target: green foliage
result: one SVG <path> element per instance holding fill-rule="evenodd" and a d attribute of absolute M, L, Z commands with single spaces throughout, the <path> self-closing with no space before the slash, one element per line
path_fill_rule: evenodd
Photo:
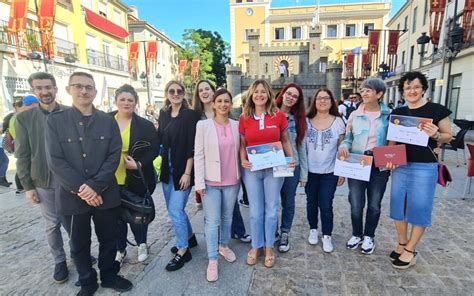
<path fill-rule="evenodd" d="M 226 82 L 225 65 L 230 62 L 229 55 L 229 44 L 223 40 L 221 35 L 217 32 L 213 32 L 200 29 L 186 29 L 183 35 L 182 50 L 179 50 L 179 60 L 185 59 L 189 61 L 185 73 L 186 73 L 184 82 L 186 86 L 191 86 L 193 82 L 190 76 L 191 63 L 192 59 L 196 58 L 200 59 L 200 65 L 198 79 L 207 79 L 215 82 L 217 86 L 221 86 Z"/>

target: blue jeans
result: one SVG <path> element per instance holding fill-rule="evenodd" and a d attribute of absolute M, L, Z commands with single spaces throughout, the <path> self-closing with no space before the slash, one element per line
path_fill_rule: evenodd
<path fill-rule="evenodd" d="M 183 249 L 188 248 L 188 238 L 193 232 L 189 219 L 185 211 L 185 209 L 189 196 L 191 189 L 191 187 L 183 191 L 175 190 L 172 178 L 170 178 L 170 183 L 166 183 L 162 182 L 163 191 L 167 207 L 168 213 L 172 221 L 174 227 L 176 238 L 176 247 L 179 249 Z"/>
<path fill-rule="evenodd" d="M 231 230 L 232 235 L 236 235 L 239 238 L 243 237 L 246 233 L 244 222 L 242 218 L 239 205 L 237 199 L 234 206 Z"/>
<path fill-rule="evenodd" d="M 248 193 L 250 213 L 250 219 L 252 242 L 252 248 L 273 247 L 275 239 L 275 233 L 277 229 L 278 217 L 278 211 L 280 200 L 280 192 L 285 178 L 273 178 L 273 168 L 252 172 L 248 169 L 244 169 L 243 176 L 246 188 Z"/>
<path fill-rule="evenodd" d="M 283 232 L 290 233 L 295 213 L 295 196 L 297 188 L 299 181 L 301 170 L 299 165 L 295 168 L 293 177 L 288 177 L 284 178 L 284 182 L 281 189 L 281 202 L 282 210 L 281 221 L 281 225 L 280 229 L 282 233 Z"/>
<path fill-rule="evenodd" d="M 318 208 L 321 213 L 321 223 L 323 235 L 331 235 L 333 228 L 333 200 L 337 185 L 338 177 L 332 173 L 324 174 L 319 174 L 308 172 L 308 180 L 305 189 L 307 197 L 307 219 L 311 230 L 312 229 L 318 229 Z"/>
<path fill-rule="evenodd" d="M 208 256 L 210 260 L 218 260 L 218 245 L 228 246 L 230 238 L 233 211 L 239 191 L 240 184 L 236 185 L 226 186 L 212 186 L 206 185 L 206 195 L 202 197 L 202 201 L 204 214 L 205 232 Z"/>
<path fill-rule="evenodd" d="M 390 171 L 380 171 L 373 164 L 369 182 L 348 178 L 349 192 L 349 201 L 351 206 L 352 234 L 354 236 L 364 236 L 375 237 L 375 231 L 377 227 L 381 211 L 381 203 L 386 187 L 387 182 L 390 175 Z M 363 228 L 363 212 L 366 200 L 366 192 L 367 194 L 367 203 L 368 203 L 365 222 L 365 228 Z"/>
<path fill-rule="evenodd" d="M 5 177 L 8 167 L 9 163 L 9 159 L 5 153 L 3 148 L 0 147 L 0 177 Z"/>

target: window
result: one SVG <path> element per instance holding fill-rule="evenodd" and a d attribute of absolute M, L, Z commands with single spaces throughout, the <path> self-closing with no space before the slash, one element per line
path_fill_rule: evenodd
<path fill-rule="evenodd" d="M 345 36 L 348 37 L 354 37 L 355 35 L 356 28 L 355 24 L 349 24 L 351 25 L 346 25 L 346 29 Z"/>
<path fill-rule="evenodd" d="M 236 3 L 242 3 L 242 0 L 236 0 Z"/>
<path fill-rule="evenodd" d="M 429 7 L 428 4 L 428 0 L 425 0 L 424 6 L 423 19 L 423 25 L 427 24 L 426 23 L 426 22 L 428 15 L 429 12 L 428 7 Z"/>
<path fill-rule="evenodd" d="M 403 51 L 402 54 L 401 65 L 404 65 L 405 63 L 405 51 Z"/>
<path fill-rule="evenodd" d="M 412 33 L 415 33 L 416 29 L 417 19 L 417 15 L 418 7 L 415 7 L 413 11 L 412 29 Z"/>
<path fill-rule="evenodd" d="M 411 71 L 413 66 L 414 50 L 414 46 L 415 45 L 411 46 L 410 51 L 410 55 L 409 66 L 408 71 Z"/>
<path fill-rule="evenodd" d="M 364 35 L 367 36 L 369 35 L 369 31 L 374 30 L 374 24 L 372 23 L 367 23 L 369 24 L 364 24 Z"/>
<path fill-rule="evenodd" d="M 99 14 L 104 17 L 107 18 L 107 3 L 101 2 L 99 2 Z"/>
<path fill-rule="evenodd" d="M 405 16 L 404 21 L 404 30 L 407 30 L 408 26 L 408 16 Z"/>
<path fill-rule="evenodd" d="M 299 72 L 300 74 L 304 73 L 305 62 L 301 61 L 299 64 Z"/>
<path fill-rule="evenodd" d="M 328 25 L 327 28 L 327 37 L 335 37 L 333 38 L 337 37 L 337 25 Z"/>
<path fill-rule="evenodd" d="M 245 29 L 244 34 L 245 34 L 244 36 L 244 40 L 247 41 L 248 41 L 248 37 L 250 32 L 252 32 L 252 29 Z"/>
<path fill-rule="evenodd" d="M 91 10 L 93 9 L 92 4 L 92 0 L 82 0 L 82 6 L 83 6 Z"/>
<path fill-rule="evenodd" d="M 400 24 L 401 23 L 397 24 L 397 30 L 400 31 Z"/>
<path fill-rule="evenodd" d="M 121 12 L 115 9 L 114 10 L 114 22 L 117 24 L 121 26 L 122 24 L 122 16 Z"/>
<path fill-rule="evenodd" d="M 292 39 L 301 39 L 301 27 L 293 27 L 292 30 Z"/>
<path fill-rule="evenodd" d="M 456 75 L 452 75 L 450 79 L 450 83 L 451 87 L 449 98 L 449 109 L 453 112 L 450 116 L 451 119 L 455 119 L 457 115 L 460 92 L 462 78 L 462 74 L 458 74 Z"/>
<path fill-rule="evenodd" d="M 275 40 L 283 40 L 284 38 L 284 28 L 275 28 Z"/>

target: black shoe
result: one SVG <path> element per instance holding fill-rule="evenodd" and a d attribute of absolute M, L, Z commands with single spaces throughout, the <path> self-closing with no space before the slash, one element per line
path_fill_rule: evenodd
<path fill-rule="evenodd" d="M 182 268 L 186 262 L 189 262 L 192 258 L 192 256 L 189 248 L 188 248 L 183 256 L 176 253 L 172 259 L 170 260 L 165 269 L 168 271 L 174 271 L 178 270 Z"/>
<path fill-rule="evenodd" d="M 111 288 L 119 292 L 124 292 L 128 291 L 132 289 L 133 285 L 130 281 L 122 277 L 122 276 L 117 275 L 111 280 L 105 281 L 101 283 L 101 286 L 105 288 Z"/>
<path fill-rule="evenodd" d="M 93 285 L 85 286 L 81 288 L 81 290 L 75 295 L 80 296 L 90 296 L 94 295 L 98 288 L 98 284 L 96 283 Z"/>
<path fill-rule="evenodd" d="M 68 276 L 69 274 L 66 262 L 66 260 L 55 265 L 54 273 L 53 277 L 55 282 L 59 284 L 59 283 L 63 283 L 67 281 L 68 280 Z"/>
<path fill-rule="evenodd" d="M 414 255 L 413 256 L 412 259 L 408 262 L 403 261 L 398 258 L 392 262 L 392 266 L 397 269 L 407 269 L 410 267 L 415 265 L 416 264 L 416 260 L 417 252 L 415 251 L 411 251 L 405 248 L 404 249 L 405 251 L 410 253 Z"/>
<path fill-rule="evenodd" d="M 393 261 L 398 259 L 399 258 L 401 254 L 396 252 L 395 250 L 391 252 L 389 256 L 391 261 L 393 262 Z M 403 244 L 399 243 L 400 246 L 406 246 L 406 244 Z"/>
<path fill-rule="evenodd" d="M 198 245 L 197 240 L 195 234 L 193 234 L 188 240 L 188 248 L 193 248 L 197 246 Z M 178 248 L 175 246 L 174 246 L 170 249 L 171 253 L 176 254 L 178 252 Z"/>
<path fill-rule="evenodd" d="M 9 187 L 12 183 L 7 181 L 6 177 L 0 177 L 0 186 Z"/>

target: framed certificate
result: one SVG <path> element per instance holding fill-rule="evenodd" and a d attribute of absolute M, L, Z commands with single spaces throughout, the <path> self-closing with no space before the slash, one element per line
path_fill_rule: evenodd
<path fill-rule="evenodd" d="M 428 123 L 432 123 L 433 119 L 425 118 L 408 116 L 396 115 L 390 115 L 389 125 L 387 135 L 387 140 L 395 141 L 396 142 L 409 144 L 427 147 L 428 143 L 429 137 L 426 133 L 422 131 L 423 124 Z"/>
<path fill-rule="evenodd" d="M 357 154 L 350 153 L 347 158 L 336 158 L 335 164 L 334 175 L 365 181 L 370 181 L 370 176 L 373 158 L 372 156 Z"/>
<path fill-rule="evenodd" d="M 283 166 L 279 166 L 273 167 L 273 176 L 276 177 L 293 177 L 294 175 L 294 168 L 289 168 L 288 165 L 292 160 L 294 158 L 290 157 L 286 157 L 286 162 L 287 164 Z"/>
<path fill-rule="evenodd" d="M 375 165 L 377 167 L 385 167 L 388 162 L 390 162 L 395 165 L 407 165 L 406 146 L 407 145 L 401 144 L 400 145 L 384 146 L 375 147 L 373 150 Z"/>
<path fill-rule="evenodd" d="M 273 167 L 278 166 L 283 166 L 287 164 L 281 142 L 274 142 L 266 144 L 251 146 L 246 147 L 249 161 L 252 163 L 252 167 L 251 171 L 255 171 Z"/>

